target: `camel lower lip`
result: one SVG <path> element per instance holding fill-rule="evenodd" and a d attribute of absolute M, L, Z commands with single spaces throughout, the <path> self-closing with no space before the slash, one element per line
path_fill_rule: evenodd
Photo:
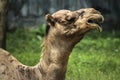
<path fill-rule="evenodd" d="M 98 25 L 96 29 L 100 32 L 102 32 L 102 28 L 99 26 Z"/>
<path fill-rule="evenodd" d="M 94 24 L 96 25 L 95 29 L 96 29 L 100 32 L 102 32 L 102 28 L 101 28 L 100 24 Z"/>

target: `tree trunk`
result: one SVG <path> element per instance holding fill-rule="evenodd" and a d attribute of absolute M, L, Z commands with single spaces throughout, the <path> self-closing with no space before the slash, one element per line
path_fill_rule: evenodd
<path fill-rule="evenodd" d="M 0 48 L 4 48 L 5 50 L 6 46 L 6 32 L 7 22 L 7 18 L 8 6 L 7 8 L 8 4 L 8 0 L 0 0 Z"/>

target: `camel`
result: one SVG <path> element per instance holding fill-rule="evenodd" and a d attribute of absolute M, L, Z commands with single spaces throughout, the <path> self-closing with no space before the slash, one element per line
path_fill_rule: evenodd
<path fill-rule="evenodd" d="M 101 24 L 104 20 L 104 19 L 100 12 L 92 8 L 85 8 L 74 11 L 66 10 L 60 10 L 52 14 L 47 14 L 45 17 L 46 20 L 50 28 L 49 29 L 44 39 L 43 45 L 42 56 L 39 63 L 37 65 L 33 66 L 27 66 L 21 63 L 14 57 L 8 52 L 2 49 L 0 49 L 0 80 L 65 80 L 65 76 L 67 68 L 67 65 L 70 53 L 72 52 L 72 50 L 77 43 L 83 38 L 86 33 L 94 29 L 96 29 L 100 31 L 102 31 L 102 29 L 99 25 L 100 22 Z"/>

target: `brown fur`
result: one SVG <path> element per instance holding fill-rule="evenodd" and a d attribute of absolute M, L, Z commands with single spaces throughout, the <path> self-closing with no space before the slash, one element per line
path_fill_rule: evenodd
<path fill-rule="evenodd" d="M 67 69 L 67 65 L 69 57 L 70 54 L 74 46 L 84 37 L 85 33 L 89 32 L 91 30 L 96 28 L 100 30 L 100 27 L 94 21 L 98 22 L 102 22 L 103 21 L 103 17 L 99 12 L 92 8 L 87 8 L 85 9 L 81 9 L 76 11 L 62 10 L 59 11 L 50 16 L 50 14 L 46 15 L 46 19 L 50 27 L 48 35 L 45 38 L 43 48 L 42 57 L 40 61 L 37 65 L 32 67 L 28 66 L 22 64 L 9 53 L 6 51 L 2 49 L 0 49 L 0 80 L 65 80 L 65 74 Z"/>

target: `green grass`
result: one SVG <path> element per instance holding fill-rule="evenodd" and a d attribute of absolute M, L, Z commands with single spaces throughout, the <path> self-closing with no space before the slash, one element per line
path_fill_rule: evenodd
<path fill-rule="evenodd" d="M 72 52 L 70 56 L 66 77 L 66 80 L 120 80 L 120 33 L 118 32 L 114 32 L 114 31 L 112 32 L 104 32 L 100 33 L 96 32 L 91 32 L 85 36 L 85 37 L 81 42 L 76 45 Z M 20 29 L 12 33 L 8 33 L 7 46 L 7 50 L 10 52 L 19 60 L 24 64 L 32 66 L 33 65 L 37 64 L 39 61 L 41 48 L 40 47 L 41 42 L 42 44 L 42 39 L 39 34 L 36 34 L 42 29 L 36 29 L 28 30 Z M 42 35 L 43 37 L 43 33 L 41 33 Z"/>
<path fill-rule="evenodd" d="M 120 78 L 120 41 L 119 34 L 110 33 L 104 32 L 106 33 L 102 32 L 104 33 L 94 33 L 94 35 L 91 34 L 93 33 L 88 34 L 74 49 L 70 57 L 69 63 L 68 66 L 67 76 L 66 80 L 98 80 L 119 80 Z"/>

